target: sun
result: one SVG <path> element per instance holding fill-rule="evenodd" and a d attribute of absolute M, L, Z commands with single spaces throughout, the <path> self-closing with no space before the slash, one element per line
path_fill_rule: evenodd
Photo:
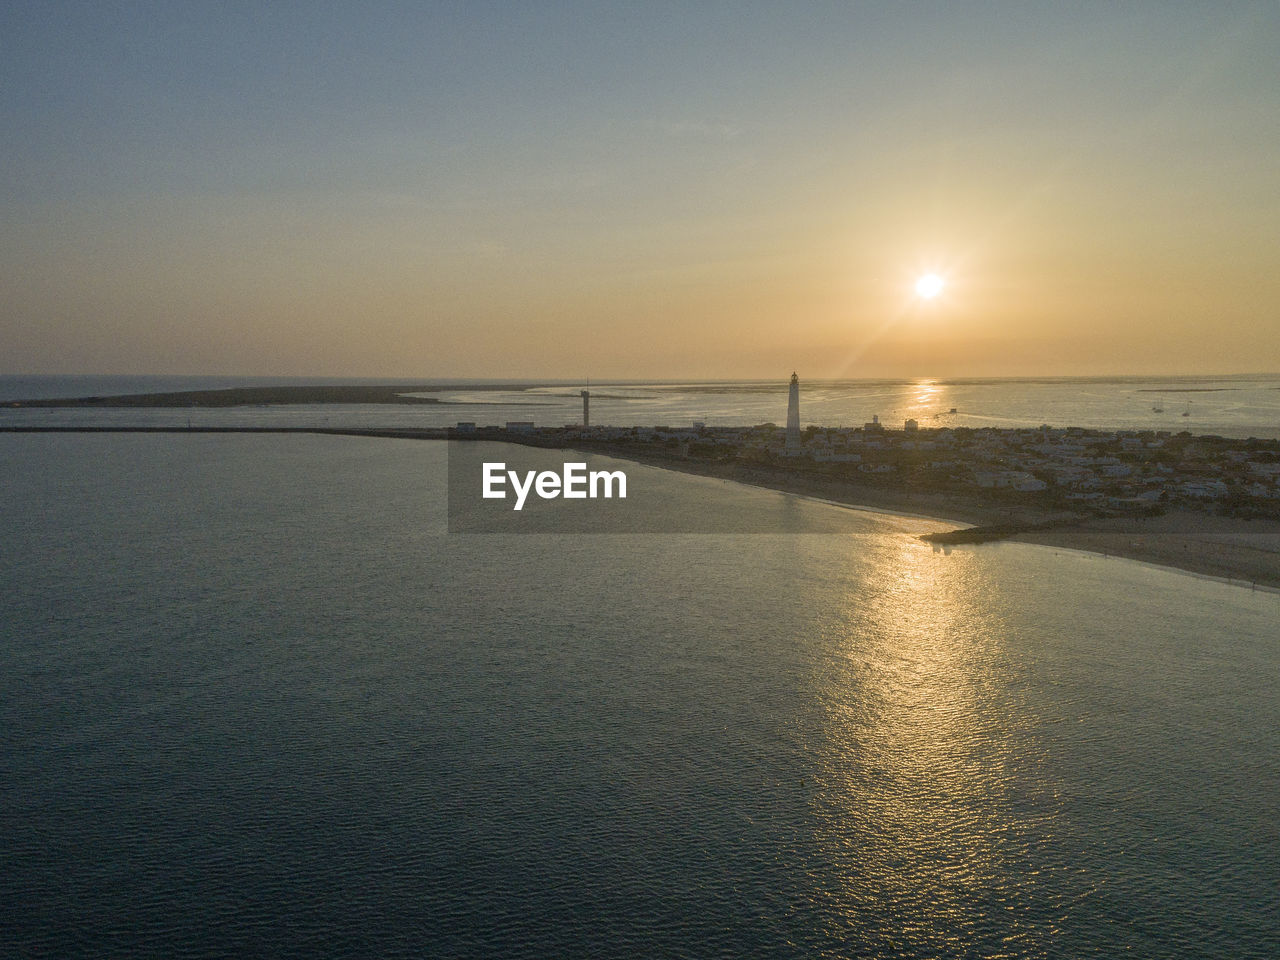
<path fill-rule="evenodd" d="M 920 276 L 916 281 L 915 290 L 918 296 L 924 299 L 933 299 L 940 294 L 945 284 L 944 279 L 937 274 L 931 273 Z"/>

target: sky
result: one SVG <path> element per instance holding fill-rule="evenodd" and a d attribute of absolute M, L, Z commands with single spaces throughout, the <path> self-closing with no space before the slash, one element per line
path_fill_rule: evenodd
<path fill-rule="evenodd" d="M 1280 5 L 1273 2 L 764 3 L 670 2 L 161 3 L 0 3 L 0 372 L 539 378 L 770 378 L 798 370 L 807 378 L 1184 374 L 1280 371 Z M 930 301 L 914 294 L 915 279 L 933 272 L 946 283 Z"/>

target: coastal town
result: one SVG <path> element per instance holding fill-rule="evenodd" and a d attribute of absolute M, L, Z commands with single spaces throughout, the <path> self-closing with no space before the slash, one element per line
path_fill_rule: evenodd
<path fill-rule="evenodd" d="M 680 462 L 767 467 L 870 487 L 968 495 L 983 501 L 1100 516 L 1151 516 L 1175 508 L 1241 517 L 1280 518 L 1280 440 L 1239 439 L 1166 431 L 1104 431 L 1073 427 L 999 428 L 926 428 L 911 419 L 892 429 L 874 417 L 859 427 L 807 427 L 797 436 L 772 423 L 746 427 L 711 426 L 700 423 L 687 427 L 537 426 L 519 421 L 489 428 L 463 422 L 449 432 L 453 438 L 504 440 L 545 446 L 574 446 L 599 452 Z"/>
<path fill-rule="evenodd" d="M 963 411 L 943 410 L 929 420 L 897 419 L 891 424 L 874 415 L 860 425 L 801 425 L 799 378 L 794 373 L 788 385 L 785 424 L 725 425 L 696 420 L 670 425 L 592 423 L 591 391 L 580 389 L 581 415 L 575 422 L 550 425 L 540 403 L 526 405 L 540 420 L 455 421 L 453 426 L 399 423 L 337 424 L 325 417 L 310 425 L 261 419 L 248 423 L 209 418 L 132 423 L 41 419 L 0 424 L 0 432 L 213 433 L 313 433 L 422 440 L 508 443 L 591 454 L 858 507 L 942 520 L 962 526 L 921 536 L 937 548 L 1011 540 L 1141 560 L 1244 583 L 1280 587 L 1280 439 L 1223 436 L 1154 428 L 1113 430 L 1059 425 L 992 427 L 957 424 Z M 430 383 L 392 385 L 318 385 L 15 401 L 8 408 L 105 408 L 158 407 L 191 412 L 206 407 L 404 405 L 406 395 L 424 411 L 450 405 Z"/>
<path fill-rule="evenodd" d="M 459 420 L 454 427 L 327 429 L 319 432 L 355 432 L 429 439 L 488 440 L 551 447 L 572 447 L 626 458 L 647 460 L 680 470 L 743 478 L 748 472 L 765 485 L 802 481 L 900 497 L 939 497 L 1024 514 L 1069 514 L 1094 517 L 1150 517 L 1172 510 L 1245 519 L 1280 520 L 1280 440 L 1230 437 L 1151 429 L 1103 430 L 1072 426 L 1003 427 L 933 426 L 910 419 L 890 425 L 875 415 L 859 426 L 800 425 L 800 380 L 794 374 L 789 382 L 786 424 L 718 425 L 697 421 L 687 425 L 593 425 L 589 390 L 581 390 L 581 420 L 558 427 L 522 420 L 489 425 Z M 173 407 L 184 408 L 295 404 L 440 404 L 430 384 L 286 386 L 13 401 L 5 405 L 12 408 Z M 51 429 L 33 424 L 0 428 L 15 431 Z"/>

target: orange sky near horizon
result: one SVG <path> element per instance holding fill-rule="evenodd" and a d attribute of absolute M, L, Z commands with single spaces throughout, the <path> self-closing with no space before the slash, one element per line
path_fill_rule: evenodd
<path fill-rule="evenodd" d="M 108 13 L 89 6 L 51 23 L 8 9 L 0 26 L 15 54 L 0 99 L 8 183 L 0 191 L 7 227 L 0 241 L 0 349 L 5 373 L 142 373 L 400 377 L 759 378 L 798 368 L 808 378 L 1280 372 L 1280 9 L 1266 4 L 1189 7 L 1152 3 L 1065 11 L 1008 4 L 875 8 L 826 4 L 672 6 L 666 14 L 562 3 L 486 15 L 464 8 L 388 4 L 319 14 L 215 14 L 197 4 Z M 947 279 L 936 300 L 914 295 L 915 278 L 932 271 Z"/>

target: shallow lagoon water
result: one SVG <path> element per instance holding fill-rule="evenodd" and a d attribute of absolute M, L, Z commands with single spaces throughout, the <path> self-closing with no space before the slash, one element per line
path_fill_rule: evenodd
<path fill-rule="evenodd" d="M 1280 878 L 1280 597 L 1134 563 L 1016 544 L 938 553 L 914 539 L 912 524 L 871 519 L 853 534 L 446 535 L 444 444 L 309 436 L 0 436 L 4 605 L 0 667 L 0 894 L 7 903 L 3 953 L 63 956 L 715 956 L 1075 956 L 1272 957 L 1280 940 L 1273 895 Z M 838 508 L 670 475 L 677 495 L 815 515 Z"/>

